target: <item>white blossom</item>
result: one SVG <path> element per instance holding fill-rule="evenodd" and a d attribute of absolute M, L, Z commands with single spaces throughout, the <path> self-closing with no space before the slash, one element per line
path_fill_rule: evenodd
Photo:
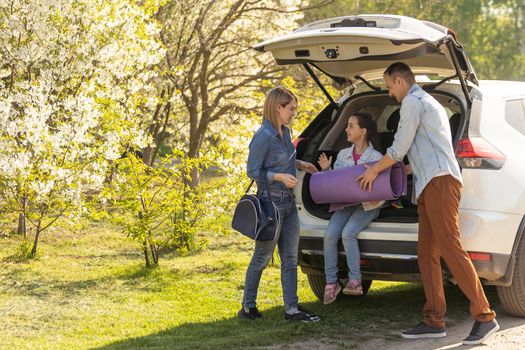
<path fill-rule="evenodd" d="M 125 0 L 12 0 L 0 2 L 0 106 L 0 177 L 7 188 L 17 189 L 19 196 L 35 194 L 29 199 L 34 206 L 51 202 L 49 197 L 66 206 L 80 206 L 83 190 L 101 188 L 109 167 L 107 163 L 120 157 L 125 147 L 145 145 L 147 140 L 134 121 L 138 113 L 135 105 L 145 91 L 155 87 L 148 86 L 151 76 L 148 66 L 159 62 L 164 53 L 158 39 L 158 25 L 140 6 Z"/>

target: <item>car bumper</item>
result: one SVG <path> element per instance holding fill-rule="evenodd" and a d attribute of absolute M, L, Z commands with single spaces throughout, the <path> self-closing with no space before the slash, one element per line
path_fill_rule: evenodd
<path fill-rule="evenodd" d="M 405 281 L 409 282 L 421 280 L 417 259 L 417 241 L 397 241 L 360 239 L 359 243 L 361 255 L 361 271 L 363 279 L 394 281 Z M 483 261 L 473 260 L 476 271 L 485 284 L 496 285 L 510 285 L 511 281 L 508 277 L 512 275 L 508 270 L 512 255 L 497 254 L 483 254 Z M 301 237 L 299 245 L 299 259 L 298 263 L 304 273 L 311 274 L 324 274 L 323 239 L 320 237 Z M 338 267 L 342 278 L 346 277 L 347 268 L 344 250 L 340 241 L 339 246 L 339 254 Z M 445 264 L 443 262 L 443 278 L 454 282 Z"/>

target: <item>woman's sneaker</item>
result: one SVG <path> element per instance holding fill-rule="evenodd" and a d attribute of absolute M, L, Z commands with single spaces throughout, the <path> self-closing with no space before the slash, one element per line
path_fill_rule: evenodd
<path fill-rule="evenodd" d="M 349 280 L 343 290 L 344 295 L 349 295 L 358 296 L 363 295 L 363 291 L 362 286 L 360 281 L 356 280 Z"/>
<path fill-rule="evenodd" d="M 338 282 L 334 282 L 336 283 L 327 283 L 325 287 L 324 295 L 323 304 L 326 305 L 333 303 L 336 299 L 338 294 L 341 292 L 342 288 Z"/>
<path fill-rule="evenodd" d="M 293 313 L 289 313 L 285 312 L 285 319 L 289 321 L 295 321 L 307 323 L 320 321 L 321 317 L 317 315 L 302 308 L 302 307 L 298 306 L 297 310 Z"/>
<path fill-rule="evenodd" d="M 238 319 L 254 320 L 258 318 L 262 318 L 262 314 L 258 311 L 257 307 L 249 308 L 247 312 L 244 307 L 238 312 Z"/>

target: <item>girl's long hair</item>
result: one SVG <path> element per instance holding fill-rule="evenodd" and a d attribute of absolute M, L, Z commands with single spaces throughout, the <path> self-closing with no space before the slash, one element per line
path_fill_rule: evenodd
<path fill-rule="evenodd" d="M 290 103 L 293 99 L 297 104 L 298 100 L 297 97 L 288 89 L 282 86 L 277 86 L 268 92 L 265 100 L 263 114 L 264 119 L 268 120 L 274 127 L 276 129 L 278 129 L 278 114 L 277 109 L 279 105 L 283 107 Z"/>
<path fill-rule="evenodd" d="M 367 137 L 367 142 L 371 142 L 375 150 L 379 150 L 380 148 L 377 124 L 376 122 L 370 114 L 365 112 L 356 112 L 351 114 L 351 117 L 356 117 L 359 127 L 367 130 L 366 139 Z"/>

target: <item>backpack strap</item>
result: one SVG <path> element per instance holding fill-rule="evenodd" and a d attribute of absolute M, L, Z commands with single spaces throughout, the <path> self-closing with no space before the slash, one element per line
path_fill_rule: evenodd
<path fill-rule="evenodd" d="M 267 176 L 267 170 L 261 170 L 262 172 L 261 180 L 263 183 L 267 192 L 271 202 L 273 202 Z"/>
<path fill-rule="evenodd" d="M 248 194 L 248 193 L 254 182 L 254 180 L 251 180 L 251 181 L 245 192 L 245 195 Z"/>

